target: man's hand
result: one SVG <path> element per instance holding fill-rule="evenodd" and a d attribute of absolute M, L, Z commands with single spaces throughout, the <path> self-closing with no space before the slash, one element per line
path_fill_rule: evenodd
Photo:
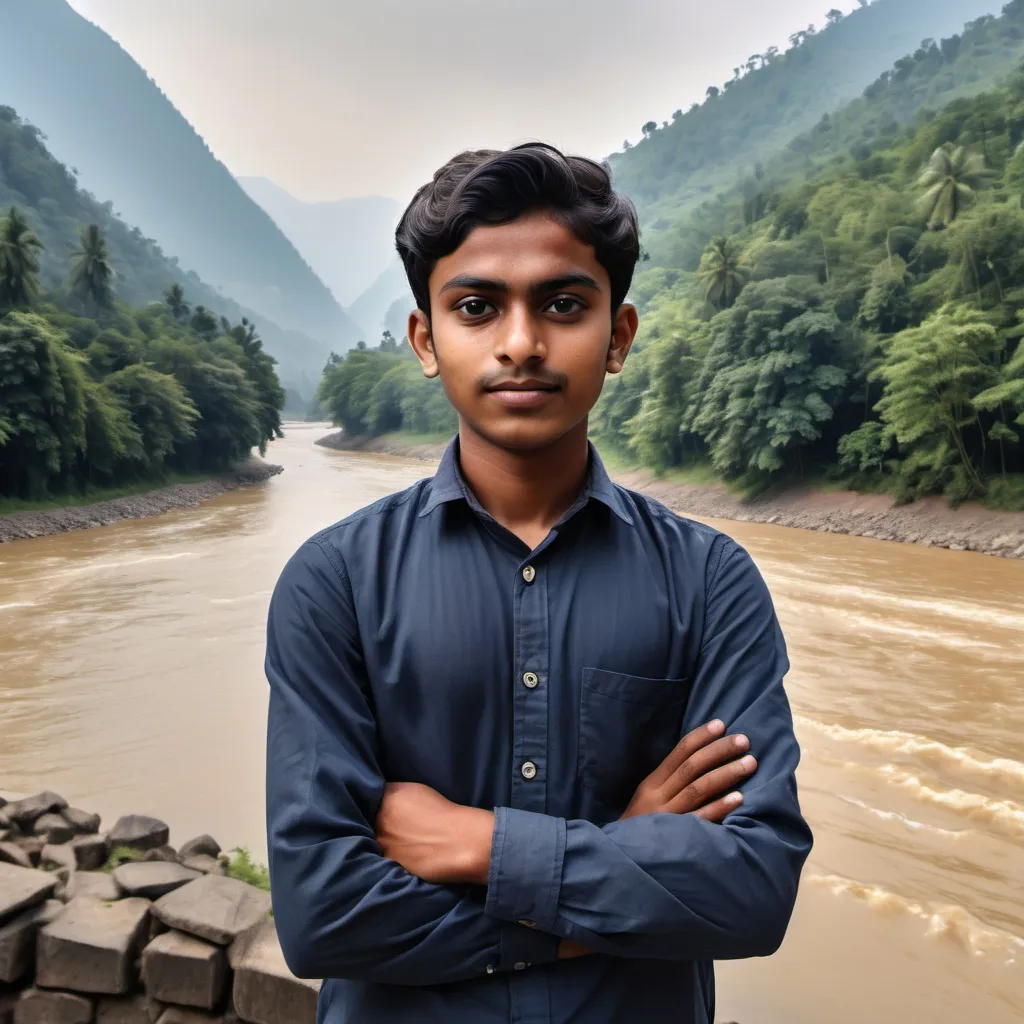
<path fill-rule="evenodd" d="M 709 821 L 719 823 L 742 803 L 742 794 L 731 791 L 757 769 L 756 760 L 745 752 L 749 749 L 749 740 L 743 735 L 725 736 L 725 725 L 716 720 L 693 731 L 683 738 L 657 769 L 640 784 L 621 819 L 660 812 L 683 814 L 690 813 Z"/>
<path fill-rule="evenodd" d="M 387 785 L 376 821 L 376 836 L 385 856 L 395 861 L 412 874 L 426 881 L 441 884 L 458 884 L 465 883 L 487 885 L 494 820 L 493 812 L 453 803 L 428 786 L 414 783 L 392 783 Z"/>

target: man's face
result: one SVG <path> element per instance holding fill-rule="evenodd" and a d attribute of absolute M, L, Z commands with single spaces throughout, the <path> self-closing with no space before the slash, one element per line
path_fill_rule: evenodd
<path fill-rule="evenodd" d="M 456 251 L 438 261 L 429 279 L 431 325 L 420 310 L 410 316 L 409 337 L 428 377 L 440 374 L 442 386 L 465 425 L 489 443 L 508 450 L 542 449 L 582 424 L 599 397 L 606 372 L 619 373 L 637 329 L 636 309 L 624 304 L 612 319 L 609 277 L 591 248 L 547 215 L 537 212 L 504 225 L 475 227 Z"/>

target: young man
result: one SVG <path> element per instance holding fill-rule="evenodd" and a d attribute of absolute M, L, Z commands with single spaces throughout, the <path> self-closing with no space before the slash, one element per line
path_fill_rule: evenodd
<path fill-rule="evenodd" d="M 811 836 L 799 810 L 794 774 L 799 755 L 782 681 L 789 665 L 769 594 L 749 555 L 729 538 L 612 483 L 587 438 L 588 417 L 607 374 L 620 372 L 637 329 L 637 312 L 625 300 L 639 251 L 635 212 L 598 165 L 533 143 L 510 151 L 462 153 L 418 192 L 398 228 L 397 241 L 418 306 L 409 321 L 409 338 L 427 377 L 439 376 L 461 424 L 434 477 L 360 511 L 311 539 L 289 560 L 272 599 L 266 665 L 271 689 L 267 757 L 268 836 L 275 919 L 287 962 L 296 975 L 323 979 L 318 1018 L 331 1024 L 613 1024 L 709 1024 L 714 1018 L 713 960 L 770 955 L 786 931 Z"/>

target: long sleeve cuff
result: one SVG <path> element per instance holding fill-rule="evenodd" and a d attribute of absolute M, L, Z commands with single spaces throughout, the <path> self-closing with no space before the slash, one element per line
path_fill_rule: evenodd
<path fill-rule="evenodd" d="M 558 909 L 566 842 L 566 823 L 564 819 L 511 808 L 496 808 L 485 910 L 491 916 L 549 933 L 554 925 Z"/>

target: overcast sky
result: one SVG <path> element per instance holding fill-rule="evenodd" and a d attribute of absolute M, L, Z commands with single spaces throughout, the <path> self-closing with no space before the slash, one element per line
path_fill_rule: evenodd
<path fill-rule="evenodd" d="M 389 195 L 403 201 L 449 157 L 464 148 L 502 147 L 534 137 L 598 159 L 638 136 L 644 121 L 669 119 L 673 110 L 702 99 L 707 86 L 731 78 L 732 67 L 774 44 L 785 50 L 789 34 L 810 24 L 823 25 L 828 8 L 852 9 L 853 0 L 323 0 L 69 0 L 75 8 L 118 40 L 144 67 L 234 174 L 267 176 L 301 199 L 322 200 L 370 194 Z"/>

